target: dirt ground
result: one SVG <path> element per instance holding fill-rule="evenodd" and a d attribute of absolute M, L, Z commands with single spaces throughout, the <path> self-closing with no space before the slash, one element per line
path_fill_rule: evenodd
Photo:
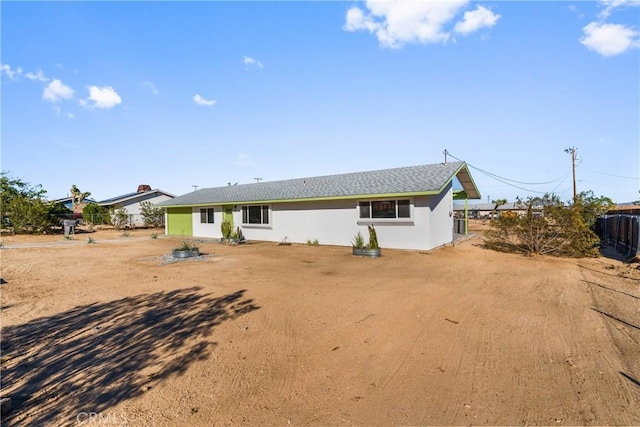
<path fill-rule="evenodd" d="M 13 409 L 3 420 L 3 425 L 128 425 L 133 426 L 302 425 L 640 425 L 640 272 L 637 265 L 606 257 L 574 260 L 496 253 L 482 248 L 481 232 L 462 242 L 427 253 L 385 250 L 379 259 L 353 257 L 349 248 L 252 242 L 234 247 L 200 240 L 201 258 L 174 262 L 167 256 L 183 239 L 151 236 L 152 230 L 137 230 L 124 237 L 117 230 L 80 234 L 68 241 L 59 236 L 3 236 L 1 302 L 2 328 L 2 395 L 12 397 Z"/>

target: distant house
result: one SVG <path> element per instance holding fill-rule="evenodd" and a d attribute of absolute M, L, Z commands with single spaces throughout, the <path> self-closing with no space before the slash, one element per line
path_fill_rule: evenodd
<path fill-rule="evenodd" d="M 149 202 L 155 205 L 173 199 L 174 195 L 158 189 L 153 189 L 148 185 L 139 185 L 137 191 L 114 197 L 98 202 L 98 205 L 114 210 L 124 208 L 130 216 L 130 224 L 134 226 L 144 225 L 140 210 L 142 202 Z"/>
<path fill-rule="evenodd" d="M 495 208 L 495 204 L 489 203 L 473 203 L 475 204 L 467 203 L 466 209 L 468 213 L 468 217 L 472 219 L 490 219 L 494 213 Z M 498 213 L 508 211 L 512 211 L 518 213 L 522 213 L 524 209 L 520 206 L 517 206 L 516 203 L 506 203 L 506 204 L 499 206 L 497 210 Z M 454 209 L 456 216 L 463 217 L 465 210 L 465 204 L 454 204 Z"/>
<path fill-rule="evenodd" d="M 454 162 L 353 173 L 200 189 L 158 204 L 166 209 L 165 232 L 170 235 L 221 238 L 221 223 L 224 219 L 241 228 L 246 239 L 279 242 L 285 240 L 295 243 L 303 243 L 310 239 L 318 239 L 320 244 L 350 246 L 354 235 L 360 231 L 367 240 L 367 225 L 371 224 L 375 226 L 381 248 L 428 250 L 453 242 L 454 233 L 453 200 L 461 198 L 479 199 L 480 195 L 464 162 Z"/>
<path fill-rule="evenodd" d="M 56 199 L 51 201 L 51 203 L 59 203 L 63 205 L 72 212 L 74 208 L 73 205 L 73 198 L 71 197 L 64 197 L 66 198 L 62 198 Z M 84 205 L 85 204 L 90 203 L 95 203 L 96 201 L 92 199 L 88 198 L 83 200 Z"/>

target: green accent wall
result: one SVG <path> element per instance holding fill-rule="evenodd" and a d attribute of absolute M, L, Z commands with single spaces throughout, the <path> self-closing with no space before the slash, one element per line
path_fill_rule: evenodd
<path fill-rule="evenodd" d="M 231 225 L 233 228 L 233 205 L 226 205 L 224 206 L 223 207 L 224 216 L 223 221 L 228 221 Z"/>
<path fill-rule="evenodd" d="M 176 208 L 167 208 L 167 227 L 169 235 L 176 235 L 193 236 L 192 208 L 188 207 L 180 207 Z"/>

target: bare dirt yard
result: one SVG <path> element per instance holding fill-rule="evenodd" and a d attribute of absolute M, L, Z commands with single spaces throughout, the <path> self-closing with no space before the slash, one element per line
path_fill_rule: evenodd
<path fill-rule="evenodd" d="M 2 395 L 12 398 L 13 410 L 2 420 L 5 426 L 56 425 L 203 426 L 228 425 L 640 425 L 640 272 L 637 265 L 606 257 L 595 259 L 562 259 L 504 254 L 483 249 L 481 235 L 428 253 L 384 250 L 381 259 L 353 257 L 349 248 L 252 242 L 234 247 L 200 240 L 201 258 L 172 262 L 168 255 L 183 239 L 151 236 L 152 230 L 135 230 L 127 238 L 114 230 L 77 235 L 69 242 L 61 236 L 3 236 L 1 302 L 2 328 Z"/>

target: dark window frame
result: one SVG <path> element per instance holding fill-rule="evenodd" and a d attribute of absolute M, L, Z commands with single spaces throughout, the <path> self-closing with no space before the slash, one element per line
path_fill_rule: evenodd
<path fill-rule="evenodd" d="M 214 219 L 215 209 L 213 208 L 201 208 L 200 211 L 200 223 L 203 224 L 215 224 Z"/>
<path fill-rule="evenodd" d="M 269 205 L 246 205 L 242 207 L 242 224 L 247 225 L 270 225 Z"/>
<path fill-rule="evenodd" d="M 375 199 L 359 201 L 358 204 L 358 216 L 359 220 L 409 220 L 412 218 L 411 211 L 411 199 L 407 198 L 401 199 Z"/>

